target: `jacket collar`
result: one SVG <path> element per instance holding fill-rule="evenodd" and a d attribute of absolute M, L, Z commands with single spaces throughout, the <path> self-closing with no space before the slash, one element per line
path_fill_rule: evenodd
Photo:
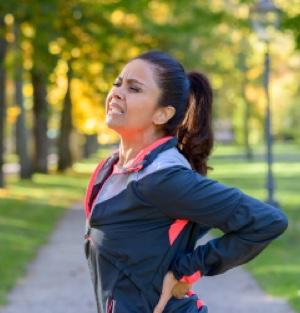
<path fill-rule="evenodd" d="M 156 141 L 141 151 L 140 152 L 136 157 L 130 166 L 125 168 L 120 166 L 118 166 L 120 173 L 125 173 L 136 172 L 150 165 L 157 156 L 159 154 L 164 151 L 174 147 L 177 145 L 177 138 L 172 136 L 167 136 Z M 119 153 L 118 149 L 114 154 L 119 154 Z"/>
<path fill-rule="evenodd" d="M 119 151 L 117 150 L 108 158 L 103 160 L 100 162 L 92 176 L 87 189 L 85 206 L 86 210 L 86 216 L 89 217 L 94 202 L 99 191 L 107 179 L 113 171 L 114 165 L 118 162 L 119 156 Z M 176 137 L 169 136 L 158 140 L 147 147 L 140 152 L 135 159 L 130 167 L 126 168 L 117 167 L 117 171 L 124 174 L 132 172 L 136 172 L 150 165 L 157 156 L 160 153 L 176 146 L 177 145 L 177 141 Z"/>

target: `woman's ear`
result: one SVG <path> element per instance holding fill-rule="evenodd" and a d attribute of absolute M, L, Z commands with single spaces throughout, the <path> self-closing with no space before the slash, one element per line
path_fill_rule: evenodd
<path fill-rule="evenodd" d="M 153 121 L 154 124 L 158 125 L 162 125 L 167 123 L 174 115 L 176 111 L 174 107 L 168 106 L 166 107 L 159 107 L 154 114 Z"/>

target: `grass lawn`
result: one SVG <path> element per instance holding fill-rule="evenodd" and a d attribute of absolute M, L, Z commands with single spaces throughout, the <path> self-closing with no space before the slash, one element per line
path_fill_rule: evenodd
<path fill-rule="evenodd" d="M 26 180 L 20 181 L 15 175 L 11 174 L 6 177 L 6 189 L 0 189 L 0 307 L 6 303 L 8 291 L 17 283 L 24 274 L 28 264 L 35 256 L 39 247 L 47 241 L 49 235 L 55 226 L 58 220 L 69 207 L 74 203 L 79 201 L 83 201 L 87 185 L 92 172 L 99 161 L 111 152 L 107 149 L 102 149 L 90 159 L 74 164 L 74 169 L 62 174 L 53 173 L 48 175 L 40 174 L 35 174 L 31 180 Z M 9 160 L 16 162 L 16 156 L 10 156 Z"/>
<path fill-rule="evenodd" d="M 264 290 L 272 296 L 285 298 L 296 311 L 300 313 L 300 219 L 300 146 L 292 145 L 274 145 L 274 159 L 273 170 L 275 185 L 275 198 L 279 202 L 279 206 L 285 213 L 289 220 L 289 227 L 282 237 L 276 240 L 259 256 L 254 260 L 247 264 L 245 268 L 250 271 Z M 255 149 L 255 154 L 252 161 L 246 161 L 244 157 L 241 149 L 234 147 L 217 145 L 210 163 L 215 169 L 209 173 L 209 177 L 216 179 L 227 185 L 238 187 L 246 193 L 259 199 L 263 200 L 267 200 L 266 179 L 267 167 L 265 159 L 264 152 L 262 147 Z M 231 153 L 235 153 L 234 157 Z"/>
<path fill-rule="evenodd" d="M 6 189 L 0 189 L 0 278 L 0 306 L 6 303 L 6 297 L 7 293 L 25 272 L 27 263 L 33 259 L 39 246 L 46 242 L 49 234 L 53 229 L 58 220 L 67 208 L 73 203 L 78 201 L 82 201 L 89 176 L 73 172 L 66 175 L 58 174 L 44 175 L 38 174 L 34 175 L 32 181 L 18 181 L 16 178 L 9 176 Z"/>

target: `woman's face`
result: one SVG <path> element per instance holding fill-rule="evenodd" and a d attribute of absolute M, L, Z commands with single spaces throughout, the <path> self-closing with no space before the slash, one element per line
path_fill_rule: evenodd
<path fill-rule="evenodd" d="M 126 65 L 120 75 L 115 81 L 114 85 L 108 95 L 106 101 L 106 123 L 108 127 L 117 131 L 120 135 L 124 134 L 145 133 L 149 131 L 153 133 L 155 126 L 155 114 L 160 93 L 160 91 L 154 79 L 154 71 L 152 67 L 149 63 L 142 60 L 136 59 Z"/>

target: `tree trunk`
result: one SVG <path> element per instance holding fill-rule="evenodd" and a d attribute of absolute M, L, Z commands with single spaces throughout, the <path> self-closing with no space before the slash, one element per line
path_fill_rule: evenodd
<path fill-rule="evenodd" d="M 245 155 L 247 160 L 252 160 L 253 156 L 251 148 L 249 141 L 249 135 L 250 131 L 249 127 L 250 109 L 250 104 L 246 96 L 246 86 L 248 81 L 247 78 L 247 73 L 246 58 L 247 56 L 244 50 L 243 52 L 242 50 L 240 62 L 241 60 L 241 65 L 243 77 L 241 88 L 241 92 L 244 102 L 244 115 L 243 117 L 244 121 L 243 125 L 244 127 L 243 129 L 244 137 Z M 243 45 L 244 47 L 248 47 L 248 43 L 244 38 Z"/>
<path fill-rule="evenodd" d="M 244 116 L 244 143 L 245 147 L 246 157 L 247 160 L 251 160 L 253 157 L 252 149 L 251 148 L 249 141 L 249 127 L 250 109 L 250 104 L 245 95 L 244 96 L 245 107 Z"/>
<path fill-rule="evenodd" d="M 72 156 L 70 144 L 70 139 L 73 125 L 72 124 L 72 108 L 71 91 L 71 87 L 72 71 L 71 62 L 69 62 L 68 67 L 67 80 L 68 78 L 68 85 L 64 101 L 63 111 L 62 109 L 61 117 L 60 134 L 58 140 L 58 168 L 57 166 L 58 171 L 63 171 L 72 166 Z"/>
<path fill-rule="evenodd" d="M 20 179 L 30 179 L 32 175 L 32 166 L 30 158 L 28 152 L 28 132 L 26 128 L 25 119 L 25 112 L 23 100 L 22 85 L 22 66 L 21 60 L 17 59 L 15 67 L 15 96 L 16 104 L 20 109 L 20 113 L 17 118 L 16 125 L 16 152 L 19 157 L 20 171 Z M 16 43 L 14 48 L 20 53 L 19 40 L 19 27 L 17 24 L 15 27 L 15 43 Z"/>
<path fill-rule="evenodd" d="M 42 173 L 48 173 L 48 148 L 49 144 L 47 134 L 48 126 L 47 128 L 48 116 L 48 105 L 46 97 L 47 94 L 46 89 L 46 80 L 45 75 L 43 71 L 34 68 L 31 72 L 31 76 L 33 88 L 33 102 L 34 124 L 34 128 L 33 130 L 35 142 L 34 161 L 34 171 Z"/>
<path fill-rule="evenodd" d="M 4 188 L 4 175 L 3 171 L 4 157 L 4 128 L 6 111 L 5 108 L 5 73 L 4 62 L 6 51 L 7 42 L 6 42 L 5 38 L 0 36 L 0 188 Z M 0 20 L 0 29 L 1 31 L 4 27 L 4 21 L 2 17 Z"/>
<path fill-rule="evenodd" d="M 92 154 L 96 152 L 99 147 L 99 144 L 97 139 L 98 135 L 97 134 L 94 134 L 90 135 L 85 135 L 84 155 L 84 158 L 89 158 Z"/>
<path fill-rule="evenodd" d="M 245 90 L 247 81 L 246 80 L 246 72 L 244 69 L 244 80 L 241 87 L 242 87 L 242 94 L 245 106 L 244 107 L 244 124 L 243 122 L 244 128 L 243 130 L 244 134 L 244 142 L 246 159 L 249 160 L 250 160 L 254 157 L 253 156 L 251 148 L 249 141 L 249 132 L 250 134 L 249 128 L 250 108 L 250 104 L 248 100 L 247 99 Z"/>

